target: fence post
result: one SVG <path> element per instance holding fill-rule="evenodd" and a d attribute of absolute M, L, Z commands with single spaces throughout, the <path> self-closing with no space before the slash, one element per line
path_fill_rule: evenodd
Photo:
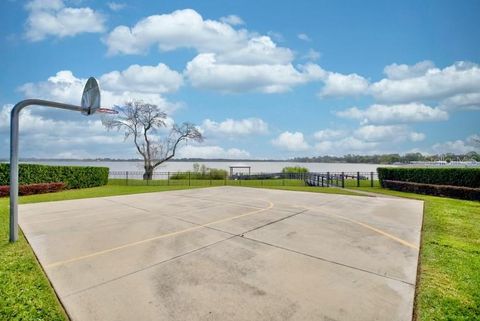
<path fill-rule="evenodd" d="M 191 186 L 191 173 L 192 172 L 188 171 L 188 178 L 189 186 Z"/>
<path fill-rule="evenodd" d="M 370 172 L 371 187 L 374 187 L 373 176 L 373 172 Z"/>
<path fill-rule="evenodd" d="M 328 188 L 330 184 L 330 172 L 327 172 L 327 179 L 326 177 L 327 181 L 326 184 Z"/>
<path fill-rule="evenodd" d="M 224 182 L 225 187 L 227 184 L 227 174 L 225 171 Z"/>
<path fill-rule="evenodd" d="M 323 175 L 319 176 L 321 177 L 321 186 L 324 187 L 324 176 Z"/>
<path fill-rule="evenodd" d="M 210 186 L 212 186 L 212 176 L 210 171 Z"/>
<path fill-rule="evenodd" d="M 341 177 L 342 188 L 346 187 L 345 186 L 344 172 L 342 172 Z"/>
<path fill-rule="evenodd" d="M 129 174 L 127 170 L 126 172 L 126 185 L 128 185 L 128 174 Z"/>
<path fill-rule="evenodd" d="M 338 173 L 335 175 L 336 184 L 337 188 L 339 184 L 339 180 Z"/>
<path fill-rule="evenodd" d="M 170 172 L 167 172 L 167 186 L 171 185 L 170 184 Z"/>
<path fill-rule="evenodd" d="M 357 172 L 357 187 L 360 187 L 360 172 Z"/>

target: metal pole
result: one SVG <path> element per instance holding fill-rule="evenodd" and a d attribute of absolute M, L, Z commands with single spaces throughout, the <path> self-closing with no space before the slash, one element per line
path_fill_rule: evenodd
<path fill-rule="evenodd" d="M 126 185 L 128 185 L 128 174 L 129 174 L 127 170 L 126 172 Z"/>
<path fill-rule="evenodd" d="M 14 106 L 11 112 L 10 143 L 10 220 L 9 224 L 10 226 L 9 241 L 14 242 L 18 240 L 18 184 L 19 186 L 18 177 L 18 147 L 19 125 L 19 115 L 21 110 L 26 107 L 32 105 L 37 105 L 82 112 L 82 107 L 73 105 L 54 102 L 36 99 L 29 99 L 21 101 Z"/>
<path fill-rule="evenodd" d="M 341 177 L 342 188 L 346 187 L 345 186 L 344 172 L 342 172 Z"/>
<path fill-rule="evenodd" d="M 361 173 L 357 172 L 357 187 L 361 186 L 360 185 L 360 174 Z"/>
<path fill-rule="evenodd" d="M 327 183 L 326 181 L 326 186 L 329 187 L 330 183 L 330 172 L 327 172 L 327 178 L 326 176 Z"/>
<path fill-rule="evenodd" d="M 371 186 L 372 188 L 374 186 L 373 177 L 373 172 L 370 172 Z"/>
<path fill-rule="evenodd" d="M 18 240 L 18 143 L 19 121 L 19 112 L 24 106 L 19 103 L 12 109 L 11 116 L 10 141 L 10 223 L 10 231 L 9 238 L 10 242 L 14 242 Z"/>

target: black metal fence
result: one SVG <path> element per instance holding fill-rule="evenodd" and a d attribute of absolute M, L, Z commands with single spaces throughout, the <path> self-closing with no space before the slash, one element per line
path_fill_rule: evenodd
<path fill-rule="evenodd" d="M 378 177 L 376 172 L 323 172 L 301 173 L 258 173 L 244 174 L 240 173 L 232 175 L 221 172 L 214 172 L 213 174 L 209 172 L 154 172 L 152 178 L 147 180 L 143 180 L 143 171 L 110 171 L 109 176 L 110 184 L 121 185 L 140 185 L 189 186 L 220 186 L 225 185 L 236 186 L 306 186 L 329 187 L 333 186 L 342 188 L 355 187 L 370 187 L 379 186 Z"/>

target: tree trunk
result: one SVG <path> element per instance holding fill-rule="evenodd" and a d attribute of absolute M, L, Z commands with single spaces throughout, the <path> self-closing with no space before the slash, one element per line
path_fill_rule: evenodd
<path fill-rule="evenodd" d="M 145 171 L 143 175 L 143 180 L 152 180 L 153 176 L 154 167 L 150 165 L 147 165 L 144 167 Z"/>

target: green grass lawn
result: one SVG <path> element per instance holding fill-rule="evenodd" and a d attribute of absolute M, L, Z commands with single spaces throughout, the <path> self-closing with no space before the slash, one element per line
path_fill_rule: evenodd
<path fill-rule="evenodd" d="M 360 190 L 425 200 L 424 228 L 422 241 L 421 262 L 415 312 L 418 320 L 477 320 L 480 312 L 480 203 L 390 191 L 377 188 L 360 187 Z M 66 320 L 67 318 L 22 233 L 18 242 L 14 244 L 8 243 L 8 198 L 0 198 L 0 320 Z M 20 198 L 20 203 L 27 203 L 152 192 L 200 187 L 202 185 L 189 186 L 182 185 L 126 186 L 113 180 L 109 185 L 95 188 L 65 191 L 59 193 L 35 195 Z M 347 194 L 355 192 L 333 188 L 315 188 L 289 182 L 283 186 L 283 182 L 276 181 L 276 185 L 253 180 L 232 183 L 237 185 L 301 191 L 309 191 Z"/>
<path fill-rule="evenodd" d="M 369 188 L 361 187 L 360 190 L 422 200 L 425 202 L 421 252 L 420 257 L 420 272 L 417 287 L 415 313 L 418 320 L 480 320 L 480 202 L 468 201 L 392 191 L 379 188 Z"/>

